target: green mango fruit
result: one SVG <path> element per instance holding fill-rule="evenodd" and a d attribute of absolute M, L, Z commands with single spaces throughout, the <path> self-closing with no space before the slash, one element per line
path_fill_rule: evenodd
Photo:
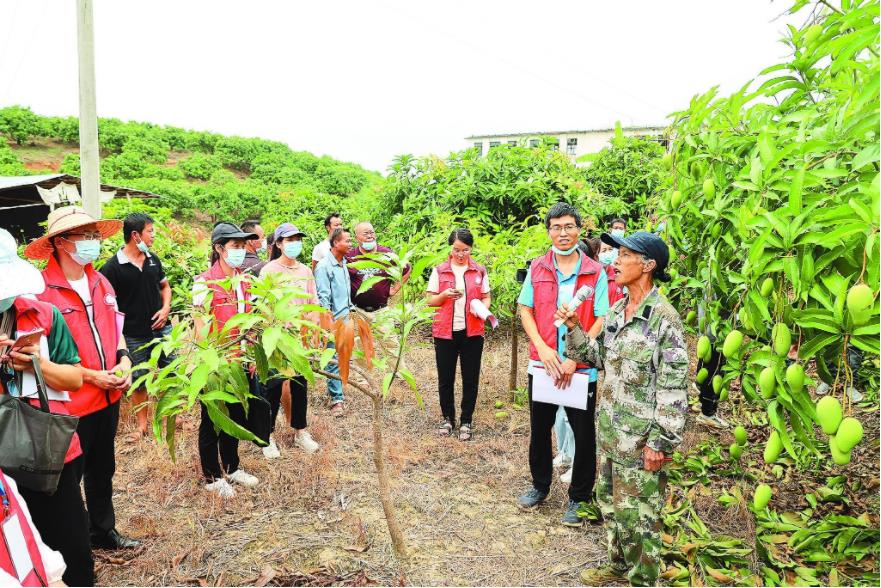
<path fill-rule="evenodd" d="M 740 349 L 743 341 L 743 333 L 736 329 L 733 330 L 727 335 L 723 344 L 722 352 L 725 357 L 728 358 L 734 357 Z"/>
<path fill-rule="evenodd" d="M 776 354 L 782 357 L 786 357 L 790 351 L 791 345 L 791 331 L 786 323 L 776 323 L 772 330 L 773 349 Z"/>
<path fill-rule="evenodd" d="M 817 403 L 816 408 L 817 420 L 824 432 L 828 435 L 834 435 L 838 429 L 842 420 L 842 408 L 838 399 L 830 395 L 821 398 Z"/>
<path fill-rule="evenodd" d="M 713 390 L 715 394 L 719 394 L 722 388 L 723 378 L 719 375 L 715 375 L 712 380 L 712 384 Z"/>
<path fill-rule="evenodd" d="M 760 292 L 763 297 L 768 297 L 772 292 L 774 290 L 775 284 L 774 280 L 768 276 L 762 283 L 760 288 Z"/>
<path fill-rule="evenodd" d="M 738 445 L 743 446 L 747 443 L 747 431 L 742 425 L 738 425 L 734 430 L 734 436 L 735 440 Z"/>
<path fill-rule="evenodd" d="M 679 208 L 682 200 L 681 191 L 677 190 L 672 193 L 670 200 L 671 209 L 675 209 Z"/>
<path fill-rule="evenodd" d="M 841 422 L 835 435 L 838 448 L 843 452 L 849 452 L 862 440 L 864 432 L 862 424 L 856 419 L 852 417 L 846 417 Z"/>
<path fill-rule="evenodd" d="M 710 232 L 711 236 L 714 240 L 718 238 L 721 233 L 722 227 L 721 223 L 717 223 L 712 226 L 712 227 Z"/>
<path fill-rule="evenodd" d="M 696 375 L 695 379 L 698 384 L 702 384 L 707 378 L 709 374 L 706 368 L 702 368 Z"/>
<path fill-rule="evenodd" d="M 772 490 L 767 484 L 760 484 L 755 490 L 753 500 L 753 506 L 755 510 L 764 510 L 772 497 Z"/>
<path fill-rule="evenodd" d="M 729 447 L 729 453 L 732 459 L 736 460 L 740 460 L 742 453 L 742 447 L 736 443 L 732 443 Z"/>
<path fill-rule="evenodd" d="M 721 390 L 721 391 L 719 395 L 719 402 L 723 402 L 727 400 L 729 396 L 729 389 L 730 388 L 726 387 Z"/>
<path fill-rule="evenodd" d="M 871 314 L 870 309 L 873 303 L 873 291 L 867 284 L 857 284 L 849 289 L 846 299 L 846 306 L 853 322 L 855 326 L 860 326 L 866 323 L 870 318 Z"/>
<path fill-rule="evenodd" d="M 774 463 L 778 458 L 783 448 L 783 444 L 778 432 L 776 430 L 772 430 L 766 443 L 763 455 L 764 462 L 768 464 Z"/>
<path fill-rule="evenodd" d="M 715 197 L 716 189 L 713 180 L 708 178 L 703 183 L 703 193 L 707 199 L 712 199 Z"/>
<path fill-rule="evenodd" d="M 803 367 L 797 363 L 792 363 L 786 370 L 785 376 L 788 384 L 793 395 L 799 395 L 803 389 L 805 373 Z"/>
<path fill-rule="evenodd" d="M 497 411 L 494 415 L 496 419 L 504 419 L 508 417 L 508 412 L 504 411 Z"/>
<path fill-rule="evenodd" d="M 851 454 L 850 450 L 843 452 L 837 441 L 837 436 L 834 435 L 829 438 L 830 453 L 834 463 L 838 465 L 846 465 L 850 463 L 851 459 Z"/>
<path fill-rule="evenodd" d="M 776 374 L 773 367 L 766 367 L 761 372 L 759 376 L 759 388 L 761 396 L 766 399 L 770 399 L 774 396 L 776 388 Z"/>
<path fill-rule="evenodd" d="M 500 409 L 503 408 L 504 404 L 501 400 L 496 400 L 494 405 L 496 409 Z"/>
<path fill-rule="evenodd" d="M 689 325 L 693 324 L 696 318 L 696 313 L 693 309 L 687 313 L 685 320 L 685 324 Z"/>
<path fill-rule="evenodd" d="M 661 157 L 661 162 L 664 168 L 669 170 L 672 166 L 672 154 L 670 153 L 666 153 Z"/>
<path fill-rule="evenodd" d="M 697 357 L 704 361 L 709 361 L 711 354 L 711 344 L 709 339 L 706 335 L 702 335 L 699 339 L 697 345 Z"/>

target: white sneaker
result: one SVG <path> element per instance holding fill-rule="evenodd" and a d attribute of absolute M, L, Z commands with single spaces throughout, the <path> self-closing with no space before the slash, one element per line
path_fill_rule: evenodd
<path fill-rule="evenodd" d="M 307 453 L 311 454 L 316 452 L 319 450 L 320 446 L 313 438 L 309 432 L 305 430 L 301 430 L 295 437 L 295 446 L 301 448 Z"/>
<path fill-rule="evenodd" d="M 561 452 L 553 459 L 553 467 L 557 468 L 570 465 L 571 464 L 571 460 L 565 453 Z"/>
<path fill-rule="evenodd" d="M 572 482 L 573 467 L 570 467 L 566 472 L 560 475 L 560 481 L 568 484 Z"/>
<path fill-rule="evenodd" d="M 224 499 L 236 497 L 236 492 L 226 480 L 222 478 L 207 484 L 203 487 L 208 491 Z"/>
<path fill-rule="evenodd" d="M 247 487 L 254 487 L 258 485 L 259 481 L 257 477 L 247 473 L 241 468 L 227 476 L 229 480 Z"/>
<path fill-rule="evenodd" d="M 717 415 L 709 416 L 701 414 L 695 419 L 696 423 L 705 426 L 716 429 L 726 429 L 730 428 L 729 423 Z"/>
<path fill-rule="evenodd" d="M 269 445 L 262 448 L 263 455 L 267 459 L 275 459 L 280 457 L 280 452 L 273 437 L 270 436 Z"/>

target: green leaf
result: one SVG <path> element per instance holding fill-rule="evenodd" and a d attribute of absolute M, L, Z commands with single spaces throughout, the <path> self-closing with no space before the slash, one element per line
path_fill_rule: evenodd
<path fill-rule="evenodd" d="M 221 403 L 217 404 L 216 401 L 208 401 L 203 403 L 207 410 L 209 417 L 216 428 L 237 439 L 249 441 L 261 441 L 252 433 L 232 420 L 227 414 L 225 403 Z"/>
<path fill-rule="evenodd" d="M 263 349 L 267 358 L 272 356 L 277 346 L 279 340 L 283 332 L 282 328 L 278 326 L 272 326 L 265 330 L 262 337 L 262 343 Z"/>

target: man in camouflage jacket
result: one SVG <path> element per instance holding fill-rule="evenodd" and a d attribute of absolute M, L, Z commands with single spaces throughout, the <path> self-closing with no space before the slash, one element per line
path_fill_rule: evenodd
<path fill-rule="evenodd" d="M 670 255 L 666 245 L 658 236 L 648 233 L 636 233 L 626 238 L 603 234 L 603 241 L 621 249 L 615 264 L 616 282 L 628 287 L 628 295 L 613 306 L 606 317 L 603 331 L 593 340 L 571 318 L 573 314 L 565 310 L 558 311 L 558 318 L 564 318 L 570 326 L 566 341 L 567 358 L 603 366 L 605 373 L 600 395 L 597 420 L 599 464 L 597 495 L 607 533 L 610 565 L 604 568 L 585 570 L 581 579 L 587 583 L 607 583 L 625 576 L 634 585 L 655 586 L 659 573 L 661 513 L 665 498 L 667 476 L 662 467 L 681 440 L 687 408 L 686 388 L 688 359 L 681 321 L 675 310 L 659 293 L 653 282 L 668 280 L 665 270 Z"/>

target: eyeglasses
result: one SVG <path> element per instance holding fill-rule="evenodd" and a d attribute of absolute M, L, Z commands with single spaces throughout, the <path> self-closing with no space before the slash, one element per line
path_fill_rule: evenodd
<path fill-rule="evenodd" d="M 549 232 L 553 234 L 559 234 L 564 232 L 568 234 L 569 233 L 573 233 L 578 231 L 579 227 L 574 224 L 568 224 L 566 225 L 551 225 L 549 228 Z"/>
<path fill-rule="evenodd" d="M 97 232 L 75 233 L 71 233 L 61 236 L 65 239 L 72 242 L 84 240 L 102 240 L 102 233 L 95 231 Z"/>

